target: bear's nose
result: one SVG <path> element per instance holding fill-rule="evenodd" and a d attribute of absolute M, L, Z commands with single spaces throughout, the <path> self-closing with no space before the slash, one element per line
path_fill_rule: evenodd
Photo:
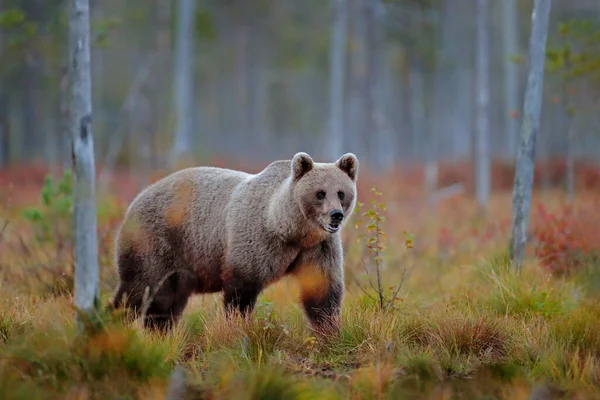
<path fill-rule="evenodd" d="M 344 217 L 344 215 L 342 211 L 338 209 L 337 209 L 330 212 L 330 216 L 332 220 L 332 222 L 338 223 L 342 221 Z"/>

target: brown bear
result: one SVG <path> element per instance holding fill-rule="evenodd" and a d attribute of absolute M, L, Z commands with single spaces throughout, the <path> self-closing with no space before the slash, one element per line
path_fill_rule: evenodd
<path fill-rule="evenodd" d="M 223 291 L 226 313 L 238 312 L 245 316 L 252 312 L 258 296 L 264 288 L 288 274 L 296 276 L 300 284 L 301 299 L 306 314 L 316 332 L 337 332 L 344 286 L 343 256 L 340 232 L 355 208 L 357 193 L 356 184 L 359 164 L 355 154 L 347 153 L 333 163 L 316 163 L 307 153 L 299 152 L 291 160 L 275 161 L 257 174 L 213 167 L 196 167 L 184 169 L 165 177 L 146 188 L 132 201 L 116 236 L 116 263 L 120 282 L 111 303 L 112 308 L 123 306 L 134 311 L 134 316 L 144 315 L 144 327 L 167 331 L 178 321 L 191 295 L 195 293 L 211 293 Z"/>

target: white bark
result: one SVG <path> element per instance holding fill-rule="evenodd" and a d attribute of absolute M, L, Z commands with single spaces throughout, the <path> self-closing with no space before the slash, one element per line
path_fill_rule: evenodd
<path fill-rule="evenodd" d="M 94 145 L 92 123 L 92 97 L 90 51 L 90 12 L 88 0 L 72 0 L 70 6 L 69 29 L 69 39 L 70 61 L 69 65 L 70 87 L 70 129 L 72 137 L 72 159 L 74 174 L 74 212 L 75 234 L 75 306 L 82 311 L 89 313 L 96 307 L 99 297 L 99 283 L 97 237 L 96 229 L 97 221 L 96 213 Z"/>
<path fill-rule="evenodd" d="M 519 109 L 519 97 L 518 93 L 519 83 L 519 70 L 518 65 L 510 59 L 518 53 L 518 30 L 519 26 L 516 0 L 503 0 L 503 29 L 504 37 L 503 41 L 504 47 L 504 57 L 505 101 L 506 137 L 508 154 L 512 157 L 516 154 L 518 133 L 518 119 L 511 115 Z"/>
<path fill-rule="evenodd" d="M 426 151 L 425 138 L 429 136 L 426 130 L 426 113 L 424 100 L 425 94 L 423 73 L 419 63 L 415 61 L 411 61 L 409 69 L 410 105 L 412 148 L 415 159 L 420 159 Z"/>
<path fill-rule="evenodd" d="M 364 94 L 366 102 L 365 106 L 367 125 L 366 131 L 371 135 L 365 135 L 366 143 L 366 161 L 374 171 L 380 171 L 382 166 L 379 148 L 382 138 L 382 133 L 379 115 L 382 109 L 381 106 L 380 86 L 382 70 L 382 49 L 381 20 L 382 13 L 380 7 L 379 0 L 366 0 L 364 3 L 365 23 L 366 27 L 365 34 L 365 40 L 367 53 L 365 94 Z"/>
<path fill-rule="evenodd" d="M 347 0 L 331 0 L 333 17 L 333 22 L 330 45 L 330 119 L 331 129 L 330 133 L 331 137 L 331 159 L 335 160 L 342 154 L 344 146 L 344 128 L 343 124 L 344 116 L 344 91 L 346 50 L 348 10 Z"/>
<path fill-rule="evenodd" d="M 511 232 L 510 257 L 516 268 L 520 270 L 525 254 L 527 235 L 527 229 L 530 210 L 534 171 L 535 143 L 537 134 L 539 129 L 542 104 L 544 72 L 546 46 L 551 5 L 551 0 L 535 0 L 531 18 L 532 24 L 529 43 L 529 69 L 523 109 L 523 116 L 520 131 L 520 140 L 518 150 L 512 204 L 513 208 Z"/>
<path fill-rule="evenodd" d="M 194 119 L 193 104 L 193 82 L 192 63 L 194 52 L 195 35 L 194 28 L 194 17 L 196 9 L 196 0 L 178 0 L 178 11 L 177 15 L 178 21 L 175 48 L 175 65 L 174 69 L 175 93 L 175 104 L 177 125 L 175 139 L 171 154 L 172 160 L 185 154 L 190 154 L 193 149 L 193 123 Z"/>
<path fill-rule="evenodd" d="M 476 192 L 478 203 L 482 208 L 487 206 L 490 194 L 490 178 L 491 174 L 490 155 L 490 82 L 489 78 L 490 64 L 490 5 L 489 0 L 477 0 L 477 41 L 476 54 L 477 98 L 477 120 L 475 141 L 476 143 Z"/>

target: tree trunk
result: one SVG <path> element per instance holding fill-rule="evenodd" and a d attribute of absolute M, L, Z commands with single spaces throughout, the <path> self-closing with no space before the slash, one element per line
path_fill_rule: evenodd
<path fill-rule="evenodd" d="M 422 156 L 426 154 L 426 139 L 429 135 L 426 131 L 426 119 L 424 79 L 423 75 L 422 66 L 414 58 L 419 57 L 413 54 L 409 69 L 409 81 L 411 126 L 412 150 L 414 161 L 420 160 Z"/>
<path fill-rule="evenodd" d="M 32 59 L 27 61 L 21 73 L 21 85 L 22 89 L 21 94 L 22 98 L 21 109 L 21 145 L 19 154 L 22 161 L 34 160 L 37 156 L 39 146 L 38 119 L 38 108 L 36 104 L 37 94 L 37 90 L 38 72 L 35 66 L 36 60 Z"/>
<path fill-rule="evenodd" d="M 504 48 L 504 57 L 505 103 L 505 112 L 504 119 L 506 122 L 506 135 L 507 155 L 511 158 L 516 154 L 518 133 L 518 120 L 517 116 L 519 99 L 518 91 L 519 87 L 519 70 L 518 65 L 510 59 L 518 53 L 518 32 L 519 24 L 516 0 L 503 0 L 503 28 L 504 36 L 503 40 Z"/>
<path fill-rule="evenodd" d="M 375 172 L 381 171 L 383 166 L 380 148 L 382 142 L 383 126 L 383 108 L 381 105 L 381 92 L 380 87 L 383 71 L 382 65 L 383 57 L 383 52 L 381 24 L 381 12 L 379 0 L 366 0 L 364 9 L 365 15 L 366 31 L 367 57 L 366 85 L 365 87 L 367 132 L 372 133 L 365 135 L 367 152 L 367 162 Z"/>
<path fill-rule="evenodd" d="M 477 0 L 477 62 L 476 67 L 477 71 L 476 75 L 477 83 L 477 131 L 475 136 L 476 166 L 476 194 L 479 205 L 483 210 L 487 205 L 490 194 L 490 177 L 491 173 L 489 141 L 490 131 L 490 82 L 489 78 L 490 62 L 490 5 L 489 0 Z"/>
<path fill-rule="evenodd" d="M 9 159 L 10 155 L 9 142 L 9 101 L 6 88 L 6 79 L 1 79 L 0 82 L 0 166 L 8 166 L 10 161 Z M 1 60 L 4 52 L 3 33 L 0 31 L 0 58 Z M 0 0 L 0 8 L 1 10 L 4 2 Z"/>
<path fill-rule="evenodd" d="M 0 166 L 8 166 L 10 163 L 10 152 L 9 129 L 9 105 L 8 96 L 6 95 L 6 91 L 3 90 L 0 94 Z"/>
<path fill-rule="evenodd" d="M 70 61 L 69 65 L 70 87 L 70 127 L 72 138 L 72 160 L 74 172 L 74 206 L 75 240 L 75 307 L 89 314 L 97 307 L 99 299 L 99 286 L 95 184 L 95 168 L 92 120 L 92 95 L 90 61 L 90 12 L 88 0 L 71 0 L 69 26 L 69 45 Z"/>
<path fill-rule="evenodd" d="M 545 56 L 550 12 L 551 8 L 551 0 L 535 0 L 531 18 L 532 22 L 529 44 L 529 69 L 523 109 L 523 116 L 520 131 L 520 140 L 518 150 L 512 203 L 513 207 L 510 246 L 510 259 L 519 271 L 525 256 L 527 236 L 527 229 L 531 203 L 531 197 L 534 173 L 535 143 L 539 128 L 542 104 Z"/>
<path fill-rule="evenodd" d="M 235 50 L 234 57 L 234 72 L 236 110 L 235 117 L 236 121 L 234 133 L 237 137 L 238 142 L 241 148 L 245 148 L 249 139 L 253 137 L 253 133 L 248 129 L 250 120 L 249 115 L 249 62 L 251 33 L 249 23 L 249 13 L 245 3 L 240 5 L 238 18 L 234 19 L 235 23 L 233 30 L 233 38 Z"/>
<path fill-rule="evenodd" d="M 175 66 L 174 70 L 175 92 L 175 104 L 177 125 L 175 139 L 171 154 L 172 161 L 184 155 L 188 155 L 192 153 L 194 144 L 193 135 L 193 82 L 192 63 L 194 51 L 194 18 L 196 7 L 196 0 L 178 0 L 177 27 L 177 33 L 175 47 Z"/>
<path fill-rule="evenodd" d="M 330 157 L 333 161 L 338 158 L 344 150 L 344 95 L 346 42 L 347 38 L 347 21 L 348 17 L 347 0 L 332 0 L 332 5 L 333 23 L 331 35 L 330 48 L 330 95 L 331 153 Z"/>
<path fill-rule="evenodd" d="M 31 46 L 25 49 L 25 53 L 24 62 L 21 71 L 21 119 L 21 142 L 20 155 L 23 161 L 35 160 L 40 155 L 45 143 L 45 137 L 40 130 L 42 127 L 40 123 L 40 115 L 44 112 L 39 100 L 42 94 L 39 90 L 42 78 L 42 67 L 39 53 L 35 46 Z M 43 18 L 40 14 L 41 0 L 31 0 L 23 3 L 23 10 L 27 19 L 36 24 L 41 24 Z"/>
<path fill-rule="evenodd" d="M 574 160 L 575 156 L 574 151 L 574 141 L 575 127 L 573 121 L 574 117 L 570 108 L 566 104 L 566 110 L 562 111 L 566 113 L 566 122 L 567 134 L 566 143 L 567 147 L 566 152 L 566 184 L 567 200 L 569 204 L 573 204 L 575 193 L 575 175 Z M 563 97 L 567 96 L 566 92 Z"/>
<path fill-rule="evenodd" d="M 349 95 L 348 108 L 346 116 L 347 126 L 346 135 L 347 147 L 354 150 L 358 157 L 366 159 L 368 155 L 367 154 L 364 142 L 364 134 L 367 125 L 366 120 L 366 100 L 364 94 L 364 87 L 366 83 L 365 77 L 367 69 L 367 46 L 365 42 L 366 32 L 365 14 L 363 11 L 363 6 L 364 0 L 354 0 L 352 3 L 352 15 L 353 19 L 352 28 L 352 40 L 354 44 L 354 48 L 352 52 L 349 56 L 349 67 L 352 78 L 349 81 Z"/>

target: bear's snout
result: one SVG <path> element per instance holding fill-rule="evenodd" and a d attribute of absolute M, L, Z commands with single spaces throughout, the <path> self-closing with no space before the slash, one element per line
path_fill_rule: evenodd
<path fill-rule="evenodd" d="M 336 209 L 332 211 L 331 210 L 330 215 L 332 223 L 337 223 L 335 224 L 341 223 L 344 217 L 344 214 L 342 210 Z"/>

